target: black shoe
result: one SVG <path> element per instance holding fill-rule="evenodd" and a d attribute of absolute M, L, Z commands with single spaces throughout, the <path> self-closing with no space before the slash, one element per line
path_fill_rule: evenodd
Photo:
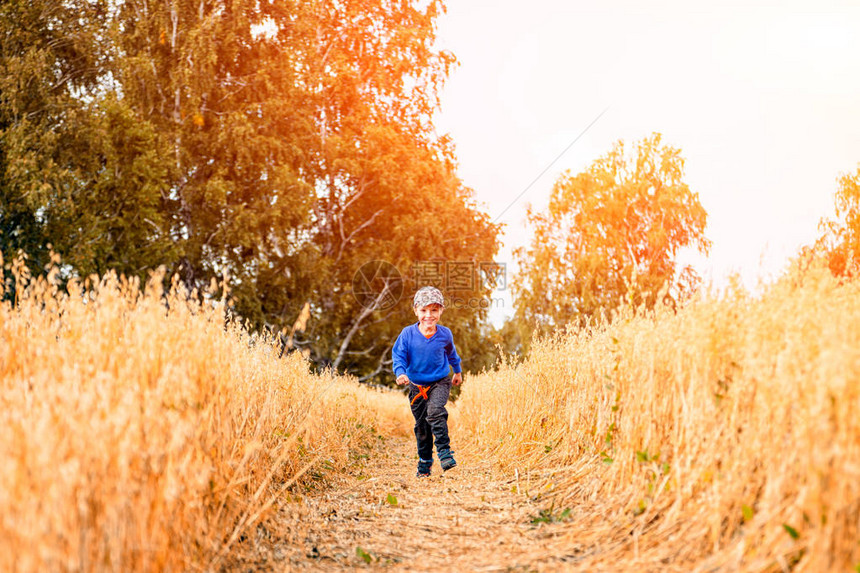
<path fill-rule="evenodd" d="M 444 450 L 438 454 L 439 456 L 440 464 L 443 471 L 446 471 L 455 467 L 457 463 L 453 456 L 453 452 L 450 450 Z"/>
<path fill-rule="evenodd" d="M 425 477 L 430 477 L 432 465 L 433 463 L 432 459 L 428 460 L 419 459 L 416 477 L 422 478 Z"/>

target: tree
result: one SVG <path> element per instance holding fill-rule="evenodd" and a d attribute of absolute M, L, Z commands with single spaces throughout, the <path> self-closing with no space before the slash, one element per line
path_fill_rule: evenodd
<path fill-rule="evenodd" d="M 11 0 L 0 4 L 0 134 L 0 246 L 5 261 L 10 261 L 21 251 L 28 257 L 33 271 L 39 272 L 48 259 L 45 243 L 50 241 L 46 231 L 48 220 L 57 201 L 54 191 L 72 182 L 63 158 L 64 135 L 76 129 L 77 123 L 67 113 L 76 106 L 71 92 L 91 94 L 98 77 L 92 72 L 98 52 L 94 43 L 95 34 L 91 25 L 72 26 L 72 15 L 79 12 L 87 23 L 98 18 L 98 5 L 74 2 L 58 3 L 43 1 Z"/>
<path fill-rule="evenodd" d="M 0 95 L 0 245 L 7 262 L 22 252 L 28 256 L 32 270 L 39 273 L 47 262 L 49 245 L 63 253 L 65 263 L 80 275 L 101 274 L 110 269 L 126 275 L 145 276 L 145 271 L 169 259 L 172 248 L 160 199 L 166 189 L 163 148 L 148 125 L 139 123 L 123 101 L 104 88 L 109 49 L 102 44 L 108 30 L 109 3 L 88 1 L 42 2 L 13 0 L 0 6 Z"/>
<path fill-rule="evenodd" d="M 822 256 L 833 274 L 842 277 L 856 277 L 860 271 L 860 165 L 853 174 L 844 174 L 838 178 L 838 187 L 835 197 L 835 218 L 822 220 L 820 225 L 821 235 L 814 246 L 808 252 Z"/>
<path fill-rule="evenodd" d="M 556 328 L 572 322 L 577 325 L 611 311 L 625 300 L 636 306 L 653 307 L 661 292 L 675 302 L 687 295 L 699 281 L 692 267 L 678 265 L 676 258 L 681 248 L 694 247 L 706 254 L 711 243 L 705 238 L 706 213 L 697 196 L 683 180 L 684 163 L 679 150 L 662 144 L 660 134 L 653 134 L 629 148 L 619 141 L 609 153 L 595 161 L 589 169 L 576 175 L 566 173 L 554 184 L 546 212 L 528 211 L 528 220 L 536 229 L 530 246 L 516 252 L 521 271 L 513 282 L 517 319 L 530 330 Z"/>
<path fill-rule="evenodd" d="M 451 143 L 435 135 L 432 124 L 440 86 L 454 62 L 452 54 L 434 48 L 436 17 L 445 8 L 441 1 L 313 0 L 262 3 L 257 0 L 69 0 L 61 3 L 16 0 L 3 4 L 0 34 L 5 74 L 0 103 L 0 151 L 4 254 L 7 259 L 19 248 L 37 256 L 52 241 L 72 275 L 108 271 L 142 275 L 162 264 L 193 293 L 227 275 L 234 311 L 255 329 L 279 330 L 291 326 L 307 305 L 307 328 L 292 339 L 318 367 L 334 366 L 365 377 L 386 372 L 386 348 L 409 315 L 408 295 L 397 306 L 367 310 L 352 296 L 351 282 L 359 267 L 370 260 L 388 260 L 407 275 L 415 262 L 439 258 L 449 261 L 489 261 L 496 254 L 498 229 L 475 205 L 471 193 L 457 177 Z M 445 317 L 473 333 L 487 315 L 480 307 L 473 312 Z M 475 287 L 469 296 L 480 296 L 486 289 Z"/>
<path fill-rule="evenodd" d="M 255 327 L 281 329 L 292 324 L 307 303 L 310 315 L 306 330 L 292 339 L 320 367 L 332 366 L 364 377 L 385 372 L 389 347 L 410 308 L 406 296 L 398 306 L 369 310 L 352 297 L 351 284 L 356 271 L 369 261 L 385 260 L 407 273 L 416 260 L 440 257 L 450 260 L 490 260 L 495 252 L 498 228 L 476 209 L 469 192 L 454 174 L 453 153 L 447 141 L 434 136 L 431 119 L 438 102 L 437 91 L 453 62 L 452 55 L 434 50 L 435 18 L 443 7 L 441 3 L 363 1 L 262 3 L 256 1 L 156 3 L 126 0 L 120 13 L 122 34 L 116 36 L 124 56 L 119 74 L 126 100 L 173 148 L 169 198 L 179 258 L 176 266 L 189 288 L 202 288 L 217 276 L 229 275 L 235 310 Z M 481 240 L 465 241 L 450 234 L 464 228 L 480 233 Z M 477 312 L 462 321 L 466 326 L 481 321 L 486 313 Z"/>

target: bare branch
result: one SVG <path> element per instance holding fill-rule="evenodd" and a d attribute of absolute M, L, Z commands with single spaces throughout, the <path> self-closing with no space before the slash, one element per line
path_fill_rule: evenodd
<path fill-rule="evenodd" d="M 363 350 L 357 351 L 346 351 L 345 355 L 356 356 L 364 356 L 368 355 L 376 348 L 377 344 L 374 344 L 367 348 Z"/>
<path fill-rule="evenodd" d="M 359 232 L 373 223 L 377 216 L 381 214 L 384 210 L 384 207 L 378 210 L 367 220 L 350 233 L 349 236 L 342 240 L 337 257 L 336 256 L 335 263 L 337 263 L 341 259 L 344 249 L 348 242 Z M 341 228 L 341 237 L 343 232 L 342 227 Z"/>
<path fill-rule="evenodd" d="M 390 285 L 386 282 L 385 286 L 375 299 L 372 305 L 365 307 L 344 338 L 341 344 L 336 357 L 332 364 L 332 370 L 337 371 L 344 357 L 348 347 L 352 339 L 365 319 L 377 310 L 390 292 Z"/>
<path fill-rule="evenodd" d="M 380 373 L 384 368 L 384 367 L 393 363 L 393 358 L 386 360 L 386 356 L 390 356 L 390 352 L 393 344 L 389 344 L 383 352 L 381 353 L 379 362 L 376 369 L 371 373 L 359 378 L 359 382 L 364 382 L 374 377 Z"/>

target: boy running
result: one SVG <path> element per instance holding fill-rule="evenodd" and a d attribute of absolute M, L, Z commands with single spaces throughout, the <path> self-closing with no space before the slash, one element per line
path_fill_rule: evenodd
<path fill-rule="evenodd" d="M 447 423 L 448 413 L 445 407 L 452 385 L 459 386 L 462 381 L 460 359 L 455 348 L 451 331 L 438 323 L 445 306 L 442 293 L 434 287 L 423 287 L 416 292 L 413 301 L 413 310 L 419 322 L 403 328 L 392 349 L 393 367 L 398 385 L 411 384 L 408 394 L 415 423 L 414 431 L 416 438 L 419 459 L 417 477 L 429 477 L 431 472 L 434 440 L 441 467 L 444 472 L 456 466 L 450 444 Z M 452 378 L 449 368 L 453 368 L 454 373 Z"/>

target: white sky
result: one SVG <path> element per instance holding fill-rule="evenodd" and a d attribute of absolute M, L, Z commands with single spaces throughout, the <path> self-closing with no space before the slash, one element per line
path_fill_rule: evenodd
<path fill-rule="evenodd" d="M 739 272 L 749 288 L 779 272 L 800 246 L 815 240 L 819 219 L 832 215 L 836 178 L 860 165 L 860 6 L 844 2 L 695 2 L 512 0 L 448 0 L 448 13 L 440 19 L 438 47 L 450 50 L 460 59 L 443 92 L 436 131 L 452 135 L 460 163 L 459 174 L 494 218 L 603 111 L 609 109 L 500 220 L 507 223 L 500 260 L 511 264 L 511 250 L 531 240 L 524 218 L 527 204 L 543 209 L 554 181 L 567 168 L 579 173 L 620 139 L 632 142 L 659 130 L 667 144 L 680 148 L 686 161 L 686 180 L 709 214 L 706 234 L 714 243 L 709 257 L 692 259 L 700 275 L 720 286 L 732 272 Z M 511 311 L 509 300 L 491 315 L 496 323 Z"/>

